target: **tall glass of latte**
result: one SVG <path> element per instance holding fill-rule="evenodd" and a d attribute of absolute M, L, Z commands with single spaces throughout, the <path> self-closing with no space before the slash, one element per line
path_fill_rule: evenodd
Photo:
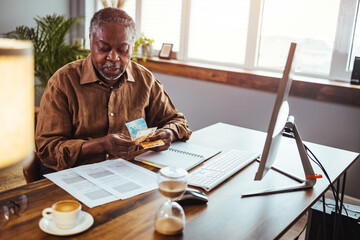
<path fill-rule="evenodd" d="M 159 189 L 160 193 L 168 199 L 165 203 L 161 205 L 156 214 L 155 219 L 155 227 L 156 231 L 162 234 L 167 235 L 174 235 L 178 234 L 182 232 L 185 226 L 185 214 L 183 209 L 175 200 L 183 195 L 187 186 L 187 171 L 181 168 L 171 167 L 163 167 L 158 173 L 158 179 Z"/>

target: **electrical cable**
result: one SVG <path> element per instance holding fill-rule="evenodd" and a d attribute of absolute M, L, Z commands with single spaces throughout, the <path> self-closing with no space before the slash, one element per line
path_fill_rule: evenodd
<path fill-rule="evenodd" d="M 338 192 L 335 188 L 331 181 L 329 176 L 327 172 L 321 163 L 312 152 L 305 144 L 303 144 L 306 151 L 307 151 L 308 155 L 308 156 L 312 161 L 316 163 L 323 172 L 325 176 L 329 182 L 330 183 L 330 187 L 332 191 L 334 198 L 335 201 L 338 202 L 339 202 L 339 199 Z M 348 215 L 348 213 L 346 208 L 344 207 L 342 202 L 340 200 L 340 203 L 344 209 L 346 213 L 347 217 Z M 338 213 L 338 211 L 335 212 Z M 335 208 L 338 209 L 340 208 Z"/>
<path fill-rule="evenodd" d="M 334 198 L 335 202 L 339 202 L 339 197 L 338 192 L 335 188 L 327 172 L 321 163 L 317 158 L 313 152 L 303 143 L 303 145 L 310 160 L 314 162 L 322 171 L 329 182 Z M 293 129 L 289 128 L 284 128 L 284 130 L 282 134 L 283 136 L 295 139 L 294 132 L 293 134 Z M 344 207 L 347 217 L 348 215 L 346 208 Z"/>
<path fill-rule="evenodd" d="M 308 147 L 304 144 L 303 145 L 309 158 L 318 165 L 323 172 L 329 182 L 335 201 L 335 211 L 333 229 L 333 239 L 336 240 L 338 235 L 337 230 L 340 226 L 340 221 L 338 221 L 338 214 L 342 215 L 340 214 L 342 213 L 338 211 L 341 209 L 343 209 L 342 208 L 338 206 L 339 201 L 339 197 L 338 192 L 335 188 L 331 181 L 329 176 L 327 172 L 321 163 Z M 348 213 L 345 207 L 343 207 L 346 213 L 346 214 L 348 218 Z M 341 200 L 340 203 L 342 207 L 343 205 L 342 201 Z"/>
<path fill-rule="evenodd" d="M 298 240 L 302 233 L 303 233 L 307 226 L 307 223 L 306 223 L 302 230 L 298 235 L 298 236 L 294 238 L 294 240 Z"/>
<path fill-rule="evenodd" d="M 345 172 L 343 177 L 342 192 L 344 193 L 345 191 L 346 174 L 346 172 Z M 343 202 L 344 198 L 344 194 L 343 193 L 340 200 L 341 205 L 340 203 L 340 211 L 338 212 L 342 213 L 342 207 L 344 207 Z"/>
<path fill-rule="evenodd" d="M 325 205 L 330 208 L 335 209 L 335 204 L 327 203 L 326 202 L 324 198 L 324 195 L 322 201 L 320 198 L 320 200 L 323 204 L 324 205 Z M 355 235 L 355 239 L 359 239 L 359 237 L 357 233 L 352 229 L 354 228 L 351 228 L 348 224 L 348 228 L 350 229 L 353 235 L 354 237 Z M 351 212 L 358 213 L 360 213 L 360 211 L 352 209 L 348 207 L 347 206 L 347 210 Z M 359 218 L 356 220 L 359 220 L 360 220 L 360 216 Z M 347 225 L 348 223 L 348 221 L 346 221 Z M 358 221 L 358 224 L 360 224 L 360 222 Z M 326 239 L 326 238 L 327 237 L 323 238 Z M 324 209 L 323 211 L 325 211 Z M 341 227 L 340 229 L 342 229 Z"/>
<path fill-rule="evenodd" d="M 348 214 L 347 210 L 343 204 L 343 193 L 340 202 L 339 199 L 339 193 L 337 189 L 336 190 L 327 172 L 321 163 L 309 148 L 303 143 L 303 145 L 306 151 L 306 153 L 310 160 L 312 160 L 322 171 L 329 182 L 329 184 L 333 194 L 335 202 L 335 209 L 333 239 L 335 240 L 337 235 L 337 231 L 339 223 L 337 221 L 337 215 L 340 214 L 340 216 L 343 208 L 346 212 L 346 216 L 349 217 Z M 287 137 L 294 138 L 294 134 L 292 129 L 290 128 L 285 128 L 282 134 Z M 324 223 L 324 239 L 326 239 L 326 228 L 325 221 L 323 221 Z M 325 209 L 325 205 L 323 205 L 324 214 L 323 217 L 324 219 L 326 214 Z M 344 193 L 345 181 L 345 177 L 344 175 L 343 186 L 343 191 Z M 340 191 L 339 180 L 338 182 L 338 188 Z M 298 236 L 297 238 L 294 239 L 298 239 Z M 343 231 L 340 232 L 343 233 Z"/>

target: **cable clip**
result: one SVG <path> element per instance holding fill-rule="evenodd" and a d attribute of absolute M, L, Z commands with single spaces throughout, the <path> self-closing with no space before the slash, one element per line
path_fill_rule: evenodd
<path fill-rule="evenodd" d="M 313 179 L 322 178 L 322 175 L 320 174 L 316 174 L 312 175 L 306 175 L 305 177 L 308 179 Z"/>

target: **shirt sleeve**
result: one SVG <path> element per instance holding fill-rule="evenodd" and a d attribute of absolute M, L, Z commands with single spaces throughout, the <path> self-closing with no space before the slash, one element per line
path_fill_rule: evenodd
<path fill-rule="evenodd" d="M 156 126 L 160 128 L 171 129 L 179 140 L 185 141 L 189 139 L 191 135 L 192 131 L 190 130 L 186 120 L 184 114 L 178 111 L 175 107 L 167 93 L 165 91 L 163 86 L 161 82 L 159 81 L 152 75 L 154 79 L 151 89 L 149 106 L 148 106 L 146 115 L 147 117 L 147 121 L 150 127 Z"/>
<path fill-rule="evenodd" d="M 59 86 L 59 75 L 57 74 L 50 79 L 41 100 L 35 135 L 36 150 L 41 161 L 46 167 L 51 168 L 57 171 L 68 168 L 73 167 L 77 161 L 82 145 L 87 140 L 79 139 L 72 139 L 72 122 L 68 104 L 68 99 Z"/>

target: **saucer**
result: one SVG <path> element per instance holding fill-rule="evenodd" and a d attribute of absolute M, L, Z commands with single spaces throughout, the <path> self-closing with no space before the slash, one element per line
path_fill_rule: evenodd
<path fill-rule="evenodd" d="M 79 220 L 76 226 L 72 228 L 68 229 L 62 229 L 58 228 L 52 220 L 43 217 L 40 221 L 39 224 L 40 229 L 45 232 L 52 235 L 64 236 L 77 234 L 82 232 L 86 230 L 90 227 L 91 227 L 94 221 L 93 217 L 89 213 L 82 211 L 81 211 Z"/>

